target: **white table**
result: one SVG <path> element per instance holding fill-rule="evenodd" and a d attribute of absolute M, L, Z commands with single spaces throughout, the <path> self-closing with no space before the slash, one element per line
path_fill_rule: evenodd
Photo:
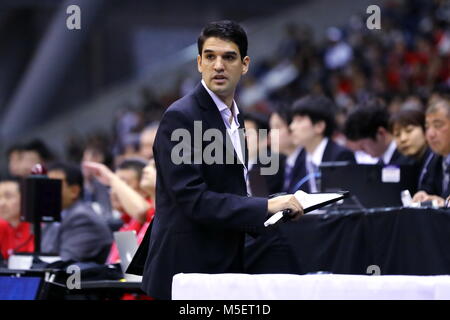
<path fill-rule="evenodd" d="M 246 274 L 181 274 L 174 275 L 172 287 L 172 299 L 177 300 L 314 300 L 318 299 L 329 300 L 385 300 L 396 299 L 417 300 L 450 299 L 450 276 L 412 276 L 382 275 L 378 276 L 362 275 L 317 274 L 305 275 L 277 274 L 250 275 Z"/>

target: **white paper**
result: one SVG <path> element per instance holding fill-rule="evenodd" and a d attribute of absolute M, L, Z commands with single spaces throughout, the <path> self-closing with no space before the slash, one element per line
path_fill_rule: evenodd
<path fill-rule="evenodd" d="M 298 201 L 299 201 L 303 208 L 305 210 L 311 207 L 331 200 L 342 197 L 342 194 L 336 193 L 320 193 L 314 194 L 316 193 L 309 194 L 303 191 L 299 190 L 294 195 Z"/>
<path fill-rule="evenodd" d="M 336 193 L 320 193 L 314 194 L 316 193 L 309 194 L 303 191 L 299 190 L 294 195 L 299 202 L 302 206 L 304 210 L 319 204 L 338 198 L 342 197 L 342 194 Z M 274 224 L 280 220 L 283 216 L 282 211 L 279 211 L 271 216 L 270 218 L 265 221 L 264 226 L 266 227 Z M 320 210 L 315 210 L 318 211 Z M 319 211 L 322 212 L 324 211 Z"/>

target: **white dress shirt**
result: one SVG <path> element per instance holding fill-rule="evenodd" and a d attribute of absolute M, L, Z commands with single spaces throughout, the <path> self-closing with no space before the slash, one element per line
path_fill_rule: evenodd
<path fill-rule="evenodd" d="M 231 112 L 230 108 L 213 92 L 208 88 L 203 79 L 201 82 L 202 84 L 213 100 L 219 111 L 221 115 L 227 132 L 230 138 L 237 156 L 244 167 L 244 178 L 246 182 L 247 190 L 247 194 L 250 195 L 251 194 L 249 186 L 248 175 L 248 171 L 245 165 L 244 156 L 242 151 L 242 147 L 238 129 L 239 129 L 240 125 L 238 119 L 239 110 L 238 109 L 235 101 L 233 99 L 233 115 Z"/>
<path fill-rule="evenodd" d="M 308 172 L 308 174 L 311 174 L 311 178 L 309 179 L 310 191 L 313 192 L 318 192 L 318 187 L 316 183 L 315 177 L 312 175 L 316 173 L 317 169 L 322 162 L 323 155 L 328 142 L 328 138 L 326 137 L 322 139 L 322 140 L 319 144 L 311 154 L 309 153 L 306 154 L 306 168 Z"/>
<path fill-rule="evenodd" d="M 388 147 L 385 152 L 380 159 L 384 162 L 385 165 L 389 164 L 394 153 L 397 147 L 395 141 L 391 141 L 390 145 Z"/>

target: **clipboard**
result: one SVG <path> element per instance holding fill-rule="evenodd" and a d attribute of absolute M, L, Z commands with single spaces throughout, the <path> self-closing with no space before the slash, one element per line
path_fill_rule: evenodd
<path fill-rule="evenodd" d="M 349 197 L 350 193 L 349 191 L 345 191 L 324 193 L 313 193 L 309 194 L 299 189 L 294 195 L 302 206 L 305 214 L 330 204 Z M 267 227 L 276 223 L 284 217 L 290 215 L 290 209 L 279 211 L 273 215 L 268 219 L 264 222 L 264 226 Z"/>

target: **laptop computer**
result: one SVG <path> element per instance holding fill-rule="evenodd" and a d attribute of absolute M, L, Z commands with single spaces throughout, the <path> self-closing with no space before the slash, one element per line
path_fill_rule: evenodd
<path fill-rule="evenodd" d="M 120 263 L 123 271 L 124 277 L 127 281 L 132 282 L 141 282 L 143 277 L 126 273 L 125 273 L 135 254 L 138 248 L 137 236 L 135 231 L 123 231 L 121 232 L 114 232 L 114 238 L 118 249 L 121 262 Z"/>
<path fill-rule="evenodd" d="M 401 193 L 404 190 L 409 190 L 412 196 L 416 191 L 417 183 L 417 168 L 410 165 L 402 165 L 398 166 L 390 165 L 386 166 L 380 165 L 356 164 L 351 164 L 344 162 L 328 162 L 320 165 L 321 179 L 321 192 L 333 192 L 341 190 L 348 190 L 350 193 L 350 197 L 344 201 L 343 206 L 364 208 L 387 207 L 395 207 L 402 206 Z"/>

